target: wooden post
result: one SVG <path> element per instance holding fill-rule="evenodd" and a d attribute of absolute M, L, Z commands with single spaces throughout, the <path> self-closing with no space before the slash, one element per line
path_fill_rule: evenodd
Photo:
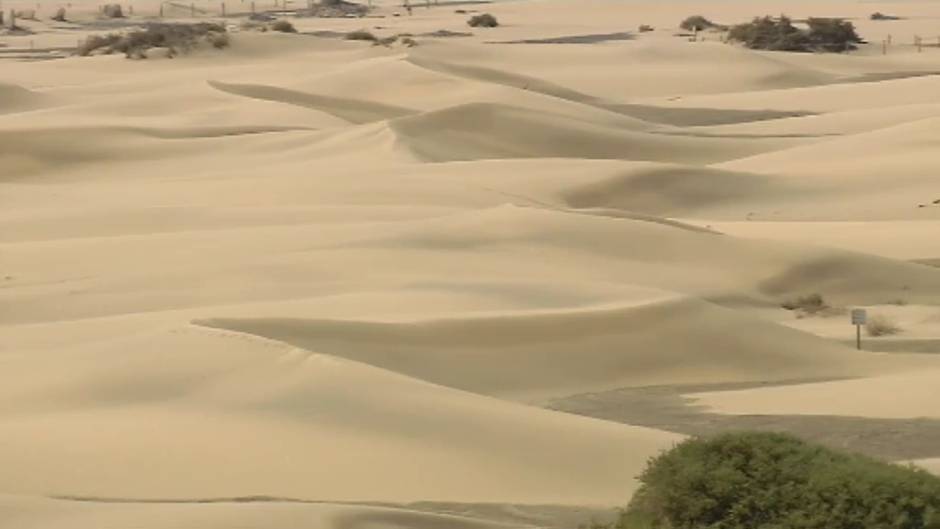
<path fill-rule="evenodd" d="M 254 14 L 255 14 L 255 2 L 252 0 L 251 5 L 251 13 Z"/>
<path fill-rule="evenodd" d="M 916 43 L 918 53 L 922 52 L 922 41 L 921 37 L 917 36 L 915 36 L 915 45 Z"/>
<path fill-rule="evenodd" d="M 193 3 L 191 3 L 191 17 L 194 18 L 196 13 L 195 12 L 195 4 Z"/>
<path fill-rule="evenodd" d="M 887 45 L 888 41 L 883 39 L 882 46 L 883 55 L 887 55 Z"/>
<path fill-rule="evenodd" d="M 129 16 L 133 16 L 134 14 L 134 9 L 133 4 L 129 4 L 128 8 L 128 12 Z"/>
<path fill-rule="evenodd" d="M 164 14 L 164 6 L 163 2 L 161 2 L 159 8 L 159 17 L 162 18 L 163 18 Z"/>
<path fill-rule="evenodd" d="M 221 16 L 224 17 L 226 16 L 226 5 L 224 1 L 224 0 L 221 3 Z"/>

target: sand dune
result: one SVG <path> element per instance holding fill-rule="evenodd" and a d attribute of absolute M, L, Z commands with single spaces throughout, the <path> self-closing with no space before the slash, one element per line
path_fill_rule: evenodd
<path fill-rule="evenodd" d="M 376 0 L 376 18 L 289 17 L 299 35 L 237 29 L 249 5 L 228 2 L 233 45 L 156 61 L 109 56 L 26 62 L 85 37 L 155 18 L 160 4 L 147 0 L 119 24 L 94 19 L 94 5 L 73 4 L 68 25 L 52 24 L 43 7 L 29 34 L 0 36 L 0 264 L 0 528 L 172 527 L 359 528 L 578 526 L 594 512 L 627 503 L 647 458 L 681 439 L 678 434 L 540 408 L 546 401 L 599 392 L 653 395 L 656 384 L 716 413 L 900 418 L 935 417 L 938 364 L 940 284 L 936 174 L 940 100 L 935 47 L 913 49 L 913 34 L 927 35 L 940 10 L 922 1 L 878 6 L 836 0 L 759 5 L 737 1 L 529 0 L 466 7 L 496 14 L 500 28 L 469 28 L 454 4 L 417 6 L 410 17 L 392 0 Z M 728 24 L 783 10 L 793 16 L 851 16 L 870 43 L 847 55 L 760 52 L 718 42 L 719 32 L 703 32 L 699 43 L 675 34 L 680 20 L 696 12 Z M 866 340 L 866 351 L 854 351 L 846 311 L 857 306 L 898 321 L 898 335 Z M 362 28 L 382 37 L 413 33 L 418 46 L 382 46 L 336 38 Z M 781 302 L 819 292 L 833 308 L 800 319 Z M 221 5 L 198 0 L 196 20 L 213 20 Z M 875 8 L 907 18 L 882 24 L 866 19 Z M 469 32 L 459 39 L 428 36 L 439 30 Z M 891 31 L 896 43 L 884 56 L 878 44 Z M 4 8 L 35 9 L 22 0 Z M 623 404 L 656 406 L 651 398 Z"/>
<path fill-rule="evenodd" d="M 884 369 L 885 363 L 806 335 L 690 299 L 668 299 L 627 307 L 588 307 L 567 311 L 496 315 L 462 319 L 397 322 L 372 322 L 283 319 L 210 320 L 199 323 L 254 334 L 397 371 L 447 386 L 515 400 L 544 400 L 560 396 L 632 386 L 705 383 L 717 377 L 724 381 L 755 381 L 847 376 Z"/>
<path fill-rule="evenodd" d="M 619 159 L 643 161 L 677 161 L 685 163 L 717 163 L 779 148 L 787 140 L 729 140 L 634 132 L 605 125 L 493 104 L 472 103 L 440 111 L 394 120 L 391 126 L 408 148 L 424 159 L 437 162 L 462 160 L 540 157 L 563 157 L 597 159 Z"/>
<path fill-rule="evenodd" d="M 271 86 L 236 84 L 228 84 L 211 80 L 210 85 L 217 89 L 242 96 L 280 102 L 287 104 L 312 108 L 325 111 L 349 122 L 358 124 L 394 118 L 416 113 L 412 110 L 364 101 L 331 97 L 290 90 Z"/>
<path fill-rule="evenodd" d="M 4 84 L 0 84 L 0 114 L 9 114 L 38 108 L 46 104 L 47 98 L 40 94 L 28 90 L 16 85 Z"/>
<path fill-rule="evenodd" d="M 12 493 L 144 498 L 193 498 L 267 495 L 311 499 L 406 501 L 418 500 L 499 501 L 526 503 L 614 503 L 630 493 L 631 480 L 649 455 L 677 440 L 675 435 L 525 407 L 425 383 L 393 373 L 245 335 L 188 327 L 173 328 L 20 356 L 5 356 L 4 404 L 0 417 L 4 448 L 0 488 Z M 594 484 L 582 489 L 579 484 L 588 477 Z M 590 461 L 575 455 L 590 452 Z M 627 445 L 632 456 L 623 457 Z"/>
<path fill-rule="evenodd" d="M 940 372 L 928 370 L 923 372 L 852 380 L 729 392 L 720 392 L 690 395 L 698 402 L 720 413 L 747 414 L 838 415 L 845 416 L 899 418 L 937 418 L 939 413 L 934 403 L 940 394 Z"/>
<path fill-rule="evenodd" d="M 393 508 L 323 503 L 301 503 L 278 501 L 223 501 L 204 503 L 137 503 L 35 499 L 13 496 L 0 497 L 0 509 L 4 514 L 0 527 L 23 529 L 68 525 L 77 529 L 93 529 L 101 527 L 131 526 L 143 529 L 173 529 L 181 527 L 198 527 L 208 529 L 219 529 L 231 527 L 232 519 L 237 519 L 240 527 L 247 529 L 296 526 L 316 520 L 316 526 L 351 529 L 372 528 L 376 529 L 453 527 L 459 529 L 509 529 L 527 526 L 487 521 L 464 517 Z"/>

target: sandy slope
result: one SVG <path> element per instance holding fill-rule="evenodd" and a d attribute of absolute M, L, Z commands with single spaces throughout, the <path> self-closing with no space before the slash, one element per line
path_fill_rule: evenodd
<path fill-rule="evenodd" d="M 546 399 L 623 387 L 853 378 L 831 382 L 693 395 L 721 413 L 814 414 L 933 418 L 940 357 L 904 353 L 932 350 L 939 342 L 940 268 L 909 262 L 940 259 L 936 132 L 940 123 L 936 49 L 912 50 L 906 35 L 924 31 L 940 11 L 926 3 L 801 2 L 757 7 L 742 2 L 551 1 L 500 2 L 490 7 L 504 26 L 451 39 L 420 36 L 434 30 L 466 31 L 465 18 L 448 5 L 394 18 L 393 2 L 378 2 L 383 19 L 296 19 L 299 30 L 340 32 L 367 27 L 383 36 L 404 30 L 419 35 L 417 48 L 377 47 L 326 36 L 237 33 L 229 51 L 202 50 L 176 60 L 131 61 L 115 56 L 28 62 L 0 58 L 0 493 L 0 528 L 87 527 L 141 522 L 147 527 L 307 527 L 506 527 L 495 522 L 392 509 L 324 503 L 81 503 L 44 499 L 48 495 L 188 500 L 259 495 L 328 502 L 429 501 L 614 506 L 627 502 L 645 459 L 679 440 L 674 434 L 540 409 Z M 891 31 L 899 44 L 885 57 L 872 45 L 847 56 L 764 54 L 718 43 L 714 33 L 698 44 L 672 35 L 677 21 L 696 11 L 728 23 L 784 9 L 796 16 L 841 14 L 863 18 L 873 9 L 912 17 L 881 25 L 859 19 L 860 30 L 876 39 Z M 890 354 L 856 352 L 845 341 L 845 309 L 862 305 L 893 316 L 904 328 L 900 335 L 871 342 Z M 96 30 L 91 26 L 52 26 L 42 19 L 23 23 L 37 33 L 0 38 L 16 54 L 40 53 Z M 782 300 L 819 291 L 837 308 L 827 317 L 797 319 L 777 307 Z M 591 35 L 592 44 L 509 44 L 513 41 Z M 660 29 L 625 40 L 603 40 L 643 23 Z"/>

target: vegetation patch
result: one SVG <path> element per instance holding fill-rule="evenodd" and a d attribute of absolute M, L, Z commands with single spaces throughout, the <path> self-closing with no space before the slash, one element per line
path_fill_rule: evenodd
<path fill-rule="evenodd" d="M 806 21 L 806 30 L 795 26 L 790 18 L 783 16 L 776 18 L 767 16 L 756 18 L 748 23 L 737 25 L 730 29 L 728 36 L 729 40 L 737 41 L 752 49 L 800 52 L 843 52 L 856 49 L 856 44 L 863 42 L 856 32 L 854 25 L 847 20 L 831 18 L 811 18 Z"/>
<path fill-rule="evenodd" d="M 893 320 L 886 316 L 881 314 L 876 315 L 872 315 L 867 321 L 865 325 L 866 333 L 870 336 L 875 337 L 893 335 L 901 332 L 901 328 Z"/>
<path fill-rule="evenodd" d="M 380 40 L 374 34 L 366 30 L 358 30 L 347 33 L 345 36 L 345 40 L 364 41 L 377 42 Z"/>
<path fill-rule="evenodd" d="M 367 5 L 343 0 L 320 0 L 320 2 L 313 4 L 308 8 L 297 12 L 299 16 L 310 16 L 326 18 L 361 17 L 367 15 L 370 9 Z"/>
<path fill-rule="evenodd" d="M 284 20 L 276 20 L 268 25 L 269 29 L 273 31 L 285 33 L 297 33 L 296 29 L 290 21 Z"/>
<path fill-rule="evenodd" d="M 128 58 L 145 58 L 148 50 L 155 48 L 166 48 L 168 56 L 175 56 L 181 53 L 187 53 L 204 43 L 216 48 L 226 48 L 230 43 L 229 36 L 224 25 L 212 23 L 181 24 L 169 23 L 152 23 L 141 29 L 122 34 L 97 35 L 89 37 L 77 50 L 77 54 L 83 56 L 102 54 L 124 53 Z"/>
<path fill-rule="evenodd" d="M 877 21 L 884 21 L 901 20 L 901 17 L 890 15 L 885 14 L 880 12 L 875 12 L 870 15 L 870 20 Z"/>
<path fill-rule="evenodd" d="M 928 529 L 940 527 L 940 478 L 910 466 L 904 467 L 808 443 L 789 435 L 777 433 L 737 432 L 706 438 L 693 438 L 652 459 L 640 477 L 641 487 L 616 522 L 608 526 L 597 524 L 593 526 L 620 529 L 660 528 L 668 529 Z"/>
<path fill-rule="evenodd" d="M 467 23 L 471 27 L 494 28 L 499 26 L 499 23 L 496 17 L 488 13 L 477 15 L 470 18 Z"/>
<path fill-rule="evenodd" d="M 710 29 L 722 29 L 724 26 L 717 24 L 703 16 L 699 15 L 695 15 L 688 17 L 680 23 L 680 28 L 687 31 L 702 31 Z"/>
<path fill-rule="evenodd" d="M 803 314 L 812 315 L 822 312 L 830 308 L 821 294 L 817 293 L 811 294 L 784 301 L 780 306 L 787 310 L 799 312 Z"/>

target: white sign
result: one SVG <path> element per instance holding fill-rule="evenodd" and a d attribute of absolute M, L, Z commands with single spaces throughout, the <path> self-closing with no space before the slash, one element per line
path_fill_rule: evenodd
<path fill-rule="evenodd" d="M 865 309 L 853 309 L 851 312 L 851 320 L 853 325 L 865 325 L 867 321 L 867 313 Z"/>

